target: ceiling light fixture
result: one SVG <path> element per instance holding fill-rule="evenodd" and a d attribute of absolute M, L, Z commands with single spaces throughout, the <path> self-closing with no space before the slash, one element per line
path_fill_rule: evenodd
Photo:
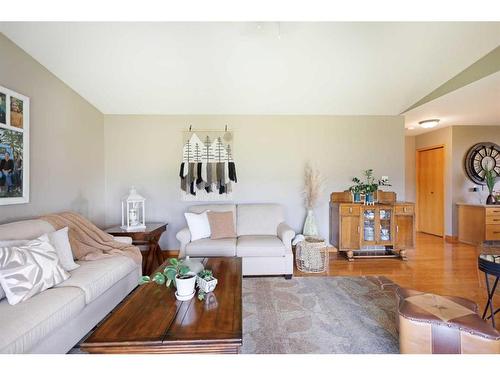
<path fill-rule="evenodd" d="M 430 119 L 428 120 L 420 121 L 419 124 L 421 127 L 427 129 L 436 127 L 438 125 L 440 120 L 438 119 Z"/>

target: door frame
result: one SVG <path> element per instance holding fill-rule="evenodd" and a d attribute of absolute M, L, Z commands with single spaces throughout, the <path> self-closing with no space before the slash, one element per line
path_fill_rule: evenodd
<path fill-rule="evenodd" d="M 446 153 L 446 144 L 436 144 L 438 145 L 428 146 L 416 149 L 416 153 L 415 158 L 416 166 L 415 170 L 416 200 L 415 204 L 416 208 L 415 216 L 416 224 L 415 222 L 416 231 L 420 232 L 419 223 L 419 213 L 420 209 L 419 204 L 419 179 L 418 179 L 420 167 L 420 162 L 419 153 L 427 151 L 441 148 L 443 152 L 443 166 L 442 187 L 443 205 L 442 210 L 443 214 L 442 227 L 443 229 L 442 236 L 435 235 L 436 237 L 440 237 L 445 238 L 446 229 L 445 225 L 446 221 L 446 198 L 445 177 L 447 168 Z"/>

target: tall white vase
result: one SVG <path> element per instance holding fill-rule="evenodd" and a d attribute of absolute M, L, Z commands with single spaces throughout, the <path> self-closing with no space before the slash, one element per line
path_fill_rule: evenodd
<path fill-rule="evenodd" d="M 316 223 L 315 217 L 314 216 L 314 212 L 312 209 L 308 209 L 303 229 L 303 235 L 306 236 L 311 236 L 315 237 L 318 236 L 318 229 Z"/>

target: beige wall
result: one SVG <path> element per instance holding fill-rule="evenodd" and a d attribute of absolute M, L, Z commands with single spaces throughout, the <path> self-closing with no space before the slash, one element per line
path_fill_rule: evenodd
<path fill-rule="evenodd" d="M 453 195 L 453 234 L 458 235 L 458 221 L 456 203 L 462 202 L 473 203 L 480 203 L 484 204 L 488 193 L 487 188 L 478 186 L 481 190 L 478 192 L 469 192 L 474 184 L 466 175 L 464 169 L 464 157 L 470 147 L 479 142 L 493 142 L 500 145 L 500 126 L 454 126 L 452 131 L 453 153 L 452 177 Z M 500 183 L 497 181 L 496 189 L 500 188 Z"/>
<path fill-rule="evenodd" d="M 234 132 L 234 153 L 239 183 L 235 186 L 234 202 L 277 202 L 286 205 L 288 221 L 297 231 L 301 230 L 305 214 L 301 193 L 303 182 L 303 170 L 307 161 L 314 162 L 326 178 L 326 187 L 316 213 L 321 235 L 328 239 L 328 212 L 329 192 L 347 189 L 353 175 L 360 175 L 364 169 L 374 168 L 377 175 L 388 175 L 399 197 L 404 199 L 404 157 L 404 125 L 402 117 L 324 116 L 105 116 L 106 206 L 106 224 L 117 224 L 120 219 L 120 198 L 126 193 L 129 186 L 134 185 L 147 199 L 147 219 L 169 221 L 168 235 L 160 242 L 163 248 L 178 249 L 175 233 L 185 225 L 183 213 L 188 203 L 181 201 L 178 174 L 181 160 L 182 132 L 191 124 L 194 129 L 222 129 L 227 123 Z"/>
<path fill-rule="evenodd" d="M 30 140 L 31 144 L 30 165 L 30 203 L 20 205 L 0 206 L 0 223 L 37 216 L 46 213 L 62 210 L 72 209 L 81 212 L 98 224 L 104 224 L 104 162 L 103 139 L 103 115 L 77 94 L 4 36 L 0 33 L 0 85 L 4 86 L 29 97 L 31 101 L 30 114 Z"/>
<path fill-rule="evenodd" d="M 415 178 L 416 180 L 415 169 L 415 136 L 406 136 L 405 139 L 405 199 L 411 202 L 415 202 L 416 198 L 416 185 Z"/>

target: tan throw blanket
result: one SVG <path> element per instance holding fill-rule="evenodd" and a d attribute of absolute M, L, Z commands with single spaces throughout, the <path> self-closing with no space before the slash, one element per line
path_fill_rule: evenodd
<path fill-rule="evenodd" d="M 123 255 L 131 258 L 138 264 L 142 264 L 142 256 L 140 250 L 135 246 L 115 241 L 113 236 L 99 229 L 95 225 L 79 214 L 72 212 L 64 212 L 57 214 L 49 214 L 40 218 L 48 222 L 58 230 L 68 226 L 68 233 L 70 243 L 74 258 L 78 260 L 94 260 L 117 255 Z"/>

